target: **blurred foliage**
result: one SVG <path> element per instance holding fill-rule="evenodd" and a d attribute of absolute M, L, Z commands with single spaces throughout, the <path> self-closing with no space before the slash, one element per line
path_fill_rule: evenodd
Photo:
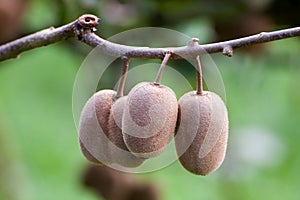
<path fill-rule="evenodd" d="M 240 50 L 236 50 L 233 58 L 228 58 L 218 54 L 212 56 L 222 75 L 226 89 L 227 103 L 230 120 L 230 142 L 244 135 L 239 130 L 257 127 L 272 133 L 270 139 L 274 138 L 279 141 L 282 148 L 281 157 L 277 151 L 266 154 L 265 160 L 271 157 L 277 161 L 268 165 L 263 161 L 251 161 L 233 154 L 246 149 L 236 149 L 234 144 L 229 145 L 229 153 L 223 166 L 215 173 L 206 177 L 198 177 L 187 172 L 177 162 L 162 170 L 144 175 L 137 175 L 137 178 L 156 181 L 162 188 L 164 199 L 168 200 L 195 199 L 253 200 L 262 199 L 282 199 L 295 200 L 300 199 L 299 147 L 300 133 L 299 123 L 300 117 L 300 97 L 299 38 L 294 38 L 265 44 L 265 50 L 253 55 L 246 54 Z M 51 199 L 96 200 L 96 196 L 81 186 L 80 177 L 86 162 L 80 152 L 77 140 L 77 134 L 72 115 L 72 89 L 77 70 L 88 52 L 82 53 L 81 49 L 90 50 L 86 45 L 75 42 L 76 47 L 62 43 L 24 53 L 20 58 L 0 63 L 0 116 L 1 121 L 0 140 L 1 171 L 0 176 L 0 199 L 45 200 Z M 127 1 L 67 0 L 45 1 L 31 0 L 29 2 L 23 26 L 26 33 L 33 32 L 54 25 L 59 25 L 72 21 L 82 13 L 94 13 L 102 18 L 98 33 L 105 38 L 127 29 L 145 26 L 160 26 L 177 30 L 193 37 L 199 37 L 202 43 L 217 40 L 214 24 L 217 19 L 224 19 L 224 15 L 233 20 L 238 14 L 254 10 L 253 6 L 264 15 L 266 10 L 274 26 L 284 26 L 297 25 L 293 16 L 298 4 L 285 3 L 279 13 L 285 13 L 288 20 L 282 19 L 280 24 L 269 9 L 278 1 L 261 1 L 274 4 L 267 8 L 248 5 L 250 1 L 200 1 Z M 195 88 L 195 78 L 194 69 L 182 61 L 173 61 L 169 64 L 184 75 Z M 119 68 L 107 70 L 105 88 L 115 85 Z M 262 140 L 256 138 L 247 151 L 257 157 L 261 153 L 256 148 Z M 184 92 L 179 85 L 172 88 L 179 97 Z M 166 83 L 175 82 L 171 76 L 165 76 L 162 80 Z M 233 39 L 235 29 L 231 29 Z M 277 12 L 281 7 L 276 5 Z M 262 151 L 268 151 L 267 147 Z"/>

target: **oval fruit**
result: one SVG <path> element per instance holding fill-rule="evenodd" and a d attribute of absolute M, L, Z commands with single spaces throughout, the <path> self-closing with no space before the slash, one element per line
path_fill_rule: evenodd
<path fill-rule="evenodd" d="M 111 106 L 113 103 L 113 99 L 116 94 L 116 92 L 112 90 L 101 90 L 93 95 L 87 102 L 84 107 L 81 114 L 79 124 L 79 142 L 83 153 L 86 158 L 91 161 L 97 163 L 106 164 L 110 164 L 112 161 L 110 151 L 110 146 L 111 146 L 107 137 L 109 130 L 108 122 Z"/>
<path fill-rule="evenodd" d="M 206 175 L 216 170 L 222 163 L 224 159 L 226 151 L 228 135 L 228 116 L 226 106 L 220 97 L 216 94 L 212 92 L 204 91 L 203 94 L 198 94 L 195 91 L 184 94 L 179 100 L 179 111 L 178 124 L 176 129 L 175 144 L 178 157 L 179 155 L 179 160 L 185 169 L 195 174 L 202 175 Z"/>
<path fill-rule="evenodd" d="M 178 110 L 178 105 L 175 93 L 169 88 L 165 86 L 147 82 L 143 82 L 136 85 L 129 93 L 124 109 L 122 124 L 124 141 L 128 149 L 136 156 L 142 158 L 150 158 L 159 155 L 167 146 L 172 138 L 175 129 Z"/>
<path fill-rule="evenodd" d="M 122 131 L 122 122 L 124 106 L 125 106 L 127 100 L 127 96 L 123 96 L 118 99 L 114 102 L 112 106 L 111 111 L 109 118 L 109 132 L 108 137 L 109 139 L 116 147 L 111 150 L 112 158 L 113 158 L 113 162 L 125 167 L 136 167 L 140 165 L 144 162 L 145 159 L 138 158 L 131 153 L 128 149 L 124 142 Z"/>

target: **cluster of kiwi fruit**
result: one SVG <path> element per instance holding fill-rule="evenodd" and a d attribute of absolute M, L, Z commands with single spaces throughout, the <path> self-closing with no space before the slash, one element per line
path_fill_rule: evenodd
<path fill-rule="evenodd" d="M 82 152 L 87 159 L 92 162 L 104 165 L 117 164 L 126 167 L 136 167 L 142 164 L 145 160 L 159 155 L 164 151 L 175 135 L 175 146 L 179 161 L 186 170 L 198 175 L 206 175 L 217 169 L 222 163 L 224 159 L 227 145 L 228 133 L 228 118 L 226 106 L 218 95 L 212 92 L 203 90 L 202 83 L 202 74 L 199 56 L 196 57 L 198 81 L 197 87 L 197 91 L 192 91 L 185 94 L 177 101 L 175 93 L 168 87 L 160 84 L 162 74 L 171 53 L 167 52 L 163 60 L 155 82 L 142 82 L 133 87 L 127 96 L 123 96 L 123 92 L 129 60 L 125 58 L 123 71 L 117 92 L 112 90 L 102 90 L 94 94 L 87 102 L 82 111 L 79 124 L 79 141 Z"/>

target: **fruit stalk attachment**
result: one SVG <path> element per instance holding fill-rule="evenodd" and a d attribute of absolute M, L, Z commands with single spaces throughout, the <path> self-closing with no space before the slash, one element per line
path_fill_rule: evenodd
<path fill-rule="evenodd" d="M 159 70 L 157 74 L 156 78 L 154 82 L 155 85 L 160 85 L 160 84 L 162 77 L 163 72 L 170 57 L 172 55 L 170 51 L 167 51 L 162 62 Z"/>
<path fill-rule="evenodd" d="M 117 89 L 117 93 L 115 97 L 115 100 L 123 96 L 124 94 L 124 89 L 127 76 L 129 66 L 129 62 L 130 62 L 129 58 L 125 56 L 122 56 L 121 58 L 123 61 L 123 68 L 122 73 L 121 75 L 119 84 Z"/>
<path fill-rule="evenodd" d="M 200 58 L 199 54 L 196 58 L 196 67 L 197 73 L 196 71 L 197 75 L 197 95 L 202 95 L 203 93 L 203 87 L 202 74 L 202 70 Z"/>

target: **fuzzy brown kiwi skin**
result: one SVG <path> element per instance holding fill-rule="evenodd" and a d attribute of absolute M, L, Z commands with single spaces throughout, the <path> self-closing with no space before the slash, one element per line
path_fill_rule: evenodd
<path fill-rule="evenodd" d="M 112 156 L 113 162 L 125 167 L 136 167 L 142 164 L 145 160 L 145 159 L 138 158 L 135 156 L 130 152 L 125 144 L 123 137 L 122 130 L 122 122 L 124 106 L 125 106 L 127 100 L 127 96 L 125 96 L 118 98 L 112 105 L 108 123 L 109 129 L 108 136 L 109 140 L 116 146 L 112 149 Z"/>
<path fill-rule="evenodd" d="M 180 123 L 178 123 L 177 131 L 175 139 L 175 144 L 180 163 L 181 163 L 184 168 L 192 173 L 199 175 L 206 175 L 214 171 L 219 168 L 223 161 L 225 156 L 228 137 L 228 114 L 225 105 L 219 96 L 212 92 L 205 91 L 200 95 L 193 91 L 182 96 L 179 101 L 180 112 L 179 116 L 181 116 Z M 204 156 L 200 158 L 200 150 L 203 145 L 209 129 L 209 126 L 213 124 L 212 121 L 213 120 L 217 128 L 213 133 L 216 137 L 211 144 L 210 149 Z M 190 112 L 183 112 L 189 109 L 199 109 L 199 113 L 197 114 Z M 212 115 L 214 109 L 219 109 L 214 111 L 220 113 Z"/>
<path fill-rule="evenodd" d="M 171 140 L 175 130 L 178 110 L 178 104 L 174 92 L 169 88 L 165 86 L 147 82 L 142 82 L 137 85 L 129 92 L 127 101 L 124 110 L 124 114 L 122 124 L 124 141 L 128 149 L 136 156 L 142 158 L 148 158 L 156 156 L 163 152 Z M 148 130 L 144 127 L 149 127 L 153 125 L 154 128 L 160 127 L 158 131 L 153 133 L 148 134 Z M 162 110 L 158 110 L 153 116 L 149 115 L 150 111 L 154 106 L 159 106 Z M 163 126 L 158 125 L 154 124 L 160 122 L 163 123 Z M 139 134 L 144 136 L 139 138 Z M 132 127 L 139 127 L 136 129 Z M 143 129 L 141 132 L 139 128 Z"/>
<path fill-rule="evenodd" d="M 79 124 L 79 141 L 82 152 L 85 157 L 89 160 L 95 163 L 102 164 L 111 164 L 112 160 L 109 150 L 109 144 L 107 138 L 108 133 L 109 129 L 108 123 L 111 106 L 112 106 L 116 92 L 112 90 L 101 90 L 93 95 L 87 102 L 84 107 L 81 114 Z"/>
<path fill-rule="evenodd" d="M 95 164 L 103 165 L 103 163 L 102 163 L 98 160 L 92 155 L 91 154 L 85 147 L 82 141 L 79 139 L 79 142 L 80 148 L 82 152 L 82 153 L 87 160 Z"/>

